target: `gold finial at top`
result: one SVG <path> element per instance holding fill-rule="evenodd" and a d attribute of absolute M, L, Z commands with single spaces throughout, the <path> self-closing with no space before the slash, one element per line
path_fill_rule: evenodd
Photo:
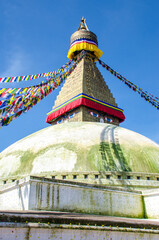
<path fill-rule="evenodd" d="M 82 17 L 78 30 L 85 30 L 89 31 L 88 27 L 87 26 L 86 21 L 84 20 L 87 20 L 83 18 L 85 17 Z"/>
<path fill-rule="evenodd" d="M 96 56 L 96 58 L 100 58 L 102 56 L 103 52 L 99 49 L 98 48 L 98 44 L 97 37 L 93 32 L 89 31 L 88 26 L 87 28 L 86 22 L 84 18 L 85 17 L 82 17 L 78 30 L 71 35 L 70 44 L 70 48 L 67 55 L 69 59 L 73 59 L 77 54 L 83 50 L 84 50 L 94 53 L 92 54 Z"/>

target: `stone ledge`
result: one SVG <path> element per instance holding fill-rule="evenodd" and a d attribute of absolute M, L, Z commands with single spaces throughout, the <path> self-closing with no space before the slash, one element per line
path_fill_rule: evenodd
<path fill-rule="evenodd" d="M 108 185 L 113 187 L 117 186 L 118 187 L 140 187 L 146 188 L 147 187 L 155 188 L 159 188 L 159 174 L 157 173 L 144 173 L 138 172 L 140 173 L 128 172 L 108 172 L 110 171 L 104 172 L 93 171 L 91 172 L 48 172 L 46 173 L 44 172 L 36 176 L 42 178 L 46 178 L 61 181 L 70 181 L 74 183 L 96 184 L 108 186 Z M 8 179 L 6 178 L 2 178 L 1 181 L 0 189 L 1 189 L 6 186 L 13 184 L 13 185 L 22 178 L 28 177 L 26 176 L 22 176 L 16 177 L 12 176 Z M 65 176 L 65 180 L 63 180 L 64 175 Z M 75 175 L 76 177 L 77 178 L 73 179 Z M 117 177 L 120 176 L 120 179 Z M 84 177 L 87 176 L 87 178 Z"/>
<path fill-rule="evenodd" d="M 141 219 L 136 219 L 117 217 L 103 216 L 86 214 L 74 213 L 61 212 L 39 211 L 1 211 L 0 216 L 0 228 L 5 226 L 10 227 L 30 227 L 59 228 L 70 228 L 81 229 L 85 228 L 94 230 L 98 228 L 102 230 L 127 231 L 139 231 L 146 232 L 148 231 L 159 234 L 159 222 L 155 220 Z"/>
<path fill-rule="evenodd" d="M 74 181 L 64 180 L 58 179 L 54 179 L 42 177 L 34 176 L 27 176 L 27 177 L 20 179 L 12 183 L 2 187 L 1 189 L 0 187 L 0 193 L 3 193 L 1 192 L 6 191 L 21 185 L 31 182 L 51 183 L 63 185 L 75 186 L 91 188 L 92 189 L 98 189 L 112 191 L 118 191 L 129 192 L 133 193 L 140 194 L 143 192 L 138 190 L 125 189 L 124 187 L 106 186 L 98 184 L 87 183 Z"/>

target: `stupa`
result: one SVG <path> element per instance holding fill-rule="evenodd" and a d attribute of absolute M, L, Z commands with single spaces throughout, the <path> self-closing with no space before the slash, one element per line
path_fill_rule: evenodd
<path fill-rule="evenodd" d="M 102 52 L 98 47 L 97 36 L 88 29 L 84 18 L 82 18 L 79 28 L 71 37 L 71 45 L 68 54 L 68 58 L 75 60 L 84 49 L 85 55 L 63 85 L 51 112 L 48 113 L 46 121 L 52 125 L 26 137 L 10 146 L 0 154 L 0 175 L 1 179 L 0 192 L 0 220 L 0 235 L 2 240 L 11 239 L 80 239 L 158 239 L 158 222 L 152 219 L 159 219 L 159 146 L 149 139 L 139 134 L 118 126 L 125 118 L 123 111 L 117 104 L 111 92 L 96 65 L 96 58 L 101 58 Z"/>

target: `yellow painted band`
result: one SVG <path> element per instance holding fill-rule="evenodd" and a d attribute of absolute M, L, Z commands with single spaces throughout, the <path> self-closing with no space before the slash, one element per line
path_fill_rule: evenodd
<path fill-rule="evenodd" d="M 74 52 L 77 51 L 85 50 L 94 52 L 94 53 L 98 59 L 99 58 L 103 55 L 103 53 L 97 46 L 90 43 L 84 42 L 81 43 L 77 43 L 74 45 L 69 49 L 67 57 L 70 59 L 72 59 L 74 55 Z"/>

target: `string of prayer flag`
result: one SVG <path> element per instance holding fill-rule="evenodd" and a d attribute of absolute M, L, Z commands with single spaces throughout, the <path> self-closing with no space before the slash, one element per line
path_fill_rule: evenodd
<path fill-rule="evenodd" d="M 50 77 L 54 77 L 59 74 L 62 73 L 65 68 L 71 64 L 72 60 L 69 61 L 64 65 L 56 71 L 52 71 L 45 73 L 30 75 L 21 76 L 11 77 L 0 77 L 0 83 L 5 83 L 20 82 L 24 81 L 33 80 L 39 78 Z"/>
<path fill-rule="evenodd" d="M 131 89 L 139 94 L 140 94 L 141 97 L 151 104 L 158 109 L 159 109 L 159 98 L 154 96 L 154 95 L 151 94 L 134 84 L 121 75 L 106 64 L 102 61 L 99 58 L 98 60 L 99 64 L 107 70 L 113 75 L 123 82 L 126 85 Z"/>
<path fill-rule="evenodd" d="M 30 87 L 21 89 L 18 89 L 18 93 L 16 89 L 8 89 L 8 93 L 14 93 L 10 98 L 6 98 L 2 100 L 0 100 L 0 127 L 5 126 L 7 126 L 11 121 L 15 119 L 23 113 L 27 112 L 29 110 L 40 101 L 50 93 L 56 88 L 61 85 L 61 84 L 72 72 L 74 70 L 85 54 L 83 51 L 79 56 L 75 62 L 71 61 L 71 62 L 67 67 L 65 64 L 65 67 L 61 74 L 55 77 L 50 77 L 47 82 L 39 84 L 35 86 Z"/>

